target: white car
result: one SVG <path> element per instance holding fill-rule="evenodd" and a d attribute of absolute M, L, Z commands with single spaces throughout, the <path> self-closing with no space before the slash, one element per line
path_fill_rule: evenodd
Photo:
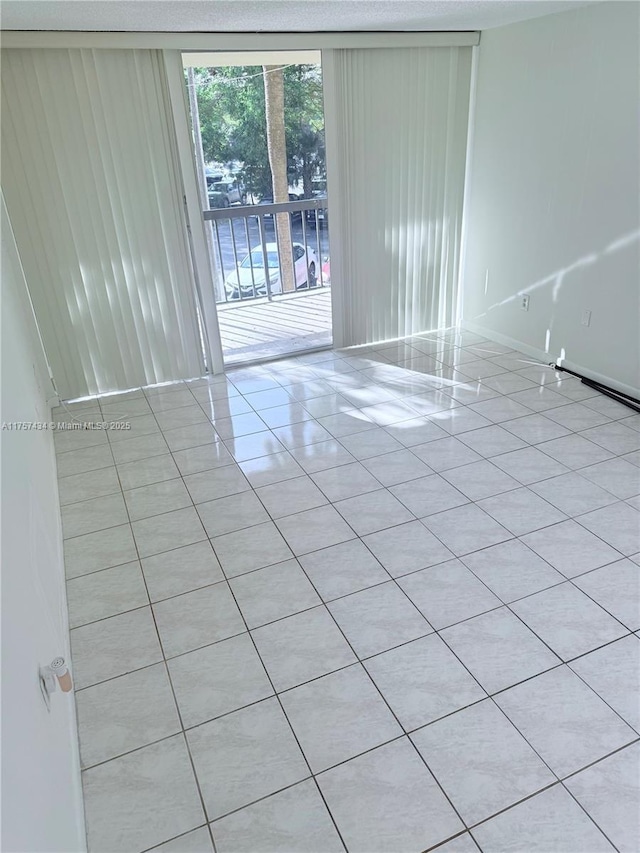
<path fill-rule="evenodd" d="M 253 296 L 267 296 L 267 285 L 265 272 L 263 247 L 261 244 L 252 248 L 250 253 L 238 264 L 238 268 L 226 277 L 225 288 L 228 299 L 249 298 Z M 317 265 L 316 252 L 295 241 L 292 245 L 296 290 L 317 286 Z M 264 247 L 266 251 L 271 294 L 277 294 L 282 292 L 280 264 L 277 243 L 267 243 Z"/>

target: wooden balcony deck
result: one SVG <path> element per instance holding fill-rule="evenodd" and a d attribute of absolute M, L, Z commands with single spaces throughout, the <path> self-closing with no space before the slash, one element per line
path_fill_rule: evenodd
<path fill-rule="evenodd" d="M 329 286 L 314 291 L 274 297 L 272 303 L 265 299 L 222 304 L 218 304 L 218 316 L 223 349 L 226 364 L 236 364 L 246 361 L 273 357 L 311 348 L 331 345 L 332 340 L 331 305 L 331 294 Z"/>

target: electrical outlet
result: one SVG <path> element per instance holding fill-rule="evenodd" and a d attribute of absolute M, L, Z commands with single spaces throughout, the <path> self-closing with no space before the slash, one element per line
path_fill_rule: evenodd
<path fill-rule="evenodd" d="M 521 296 L 521 309 L 525 311 L 529 311 L 530 297 L 528 294 L 526 294 Z"/>
<path fill-rule="evenodd" d="M 585 309 L 582 314 L 581 321 L 581 325 L 588 327 L 590 326 L 591 318 L 591 311 Z"/>

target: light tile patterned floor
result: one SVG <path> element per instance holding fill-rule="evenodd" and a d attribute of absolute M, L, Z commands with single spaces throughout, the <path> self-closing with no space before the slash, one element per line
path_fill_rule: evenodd
<path fill-rule="evenodd" d="M 229 853 L 383 853 L 532 851 L 566 853 L 638 850 L 640 615 L 640 416 L 572 379 L 474 334 L 449 332 L 354 351 L 322 352 L 167 387 L 151 388 L 69 407 L 78 421 L 122 419 L 131 429 L 56 433 L 89 850 L 106 852 Z"/>

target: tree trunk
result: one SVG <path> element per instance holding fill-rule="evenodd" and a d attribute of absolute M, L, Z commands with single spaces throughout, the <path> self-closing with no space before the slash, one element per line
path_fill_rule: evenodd
<path fill-rule="evenodd" d="M 284 111 L 284 76 L 281 66 L 263 66 L 267 143 L 272 179 L 274 203 L 285 203 L 289 201 L 288 188 L 287 163 Z M 291 292 L 295 290 L 295 282 L 292 255 L 292 245 L 289 213 L 283 213 L 276 216 L 277 239 L 283 292 Z"/>

